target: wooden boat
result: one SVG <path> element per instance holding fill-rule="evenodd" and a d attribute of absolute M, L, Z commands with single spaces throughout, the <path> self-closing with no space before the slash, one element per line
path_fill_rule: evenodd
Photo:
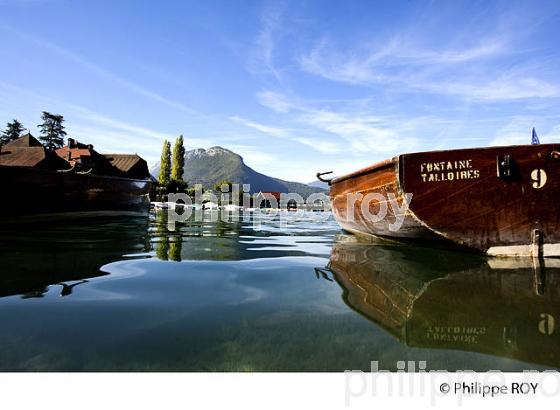
<path fill-rule="evenodd" d="M 560 144 L 542 144 L 424 152 L 404 154 L 353 173 L 329 180 L 330 194 L 334 216 L 344 230 L 363 236 L 409 239 L 440 239 L 491 255 L 504 256 L 560 256 Z M 382 219 L 373 218 L 384 207 L 388 214 Z M 368 199 L 368 195 L 381 195 L 389 200 Z M 397 229 L 391 229 L 399 217 L 403 223 Z M 405 206 L 406 194 L 411 195 L 409 205 Z M 393 195 L 395 199 L 395 206 L 389 201 Z"/>
<path fill-rule="evenodd" d="M 555 323 L 560 313 L 560 260 L 548 259 L 545 266 L 534 267 L 530 258 L 506 259 L 486 258 L 454 251 L 395 245 L 373 245 L 337 243 L 333 248 L 327 269 L 343 289 L 343 300 L 347 305 L 391 334 L 400 342 L 411 347 L 476 352 L 560 368 L 560 353 L 559 334 L 555 329 Z"/>

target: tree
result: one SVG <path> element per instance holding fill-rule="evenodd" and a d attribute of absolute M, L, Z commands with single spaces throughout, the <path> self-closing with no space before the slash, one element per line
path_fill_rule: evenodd
<path fill-rule="evenodd" d="M 243 202 L 243 193 L 240 189 L 238 183 L 236 189 L 236 193 L 233 189 L 234 184 L 231 180 L 224 179 L 214 185 L 214 190 L 220 194 L 220 203 L 226 204 L 229 203 L 237 205 L 241 205 Z M 234 194 L 236 195 L 234 199 Z"/>
<path fill-rule="evenodd" d="M 12 121 L 7 123 L 6 130 L 0 133 L 0 144 L 4 144 L 14 140 L 20 137 L 24 130 L 23 126 L 17 119 L 13 119 Z"/>
<path fill-rule="evenodd" d="M 160 186 L 164 186 L 165 187 L 169 184 L 170 180 L 171 164 L 171 150 L 170 143 L 166 140 L 164 140 L 160 163 L 160 170 L 158 178 L 158 182 Z"/>
<path fill-rule="evenodd" d="M 214 190 L 217 191 L 227 192 L 231 192 L 233 184 L 230 180 L 224 179 L 214 185 Z M 227 186 L 227 188 L 224 187 L 224 191 L 222 191 L 222 187 L 225 186 Z"/>
<path fill-rule="evenodd" d="M 181 134 L 176 140 L 173 149 L 172 165 L 171 176 L 171 180 L 179 182 L 183 182 L 183 177 L 185 161 L 185 149 L 183 143 L 183 137 Z"/>
<path fill-rule="evenodd" d="M 64 144 L 64 138 L 67 134 L 63 125 L 64 119 L 62 115 L 54 114 L 44 111 L 43 110 L 42 117 L 43 123 L 37 126 L 40 128 L 41 137 L 39 138 L 46 148 L 52 150 L 62 147 Z"/>

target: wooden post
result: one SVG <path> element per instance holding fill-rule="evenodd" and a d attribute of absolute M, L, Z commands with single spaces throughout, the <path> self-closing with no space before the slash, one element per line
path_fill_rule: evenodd
<path fill-rule="evenodd" d="M 534 258 L 542 258 L 543 256 L 543 237 L 542 233 L 539 229 L 535 229 L 532 233 L 532 241 L 531 256 Z"/>
<path fill-rule="evenodd" d="M 544 295 L 545 289 L 545 276 L 546 272 L 545 267 L 545 263 L 543 253 L 543 236 L 541 230 L 535 229 L 532 233 L 532 244 L 531 255 L 533 259 L 533 270 L 534 276 L 535 290 L 536 294 L 540 296 Z"/>

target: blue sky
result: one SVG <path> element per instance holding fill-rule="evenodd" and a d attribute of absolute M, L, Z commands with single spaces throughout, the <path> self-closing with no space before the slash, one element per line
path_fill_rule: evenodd
<path fill-rule="evenodd" d="M 482 2 L 276 1 L 126 1 L 0 0 L 0 126 L 16 117 L 36 135 L 42 109 L 65 115 L 69 135 L 94 144 L 100 152 L 138 152 L 152 164 L 158 160 L 163 139 L 183 134 L 188 148 L 220 145 L 240 153 L 248 164 L 260 172 L 286 179 L 309 183 L 317 170 L 332 170 L 339 175 L 403 152 L 530 142 L 531 128 L 535 126 L 542 142 L 560 141 L 560 2 Z"/>

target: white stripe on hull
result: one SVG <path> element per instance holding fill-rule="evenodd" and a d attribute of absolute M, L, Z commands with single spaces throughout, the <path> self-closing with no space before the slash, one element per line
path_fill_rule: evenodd
<path fill-rule="evenodd" d="M 487 250 L 487 254 L 491 256 L 508 257 L 532 257 L 534 246 L 529 244 L 527 245 L 522 245 L 500 246 L 491 247 Z M 554 244 L 543 244 L 543 257 L 560 257 L 560 246 L 559 242 Z"/>

